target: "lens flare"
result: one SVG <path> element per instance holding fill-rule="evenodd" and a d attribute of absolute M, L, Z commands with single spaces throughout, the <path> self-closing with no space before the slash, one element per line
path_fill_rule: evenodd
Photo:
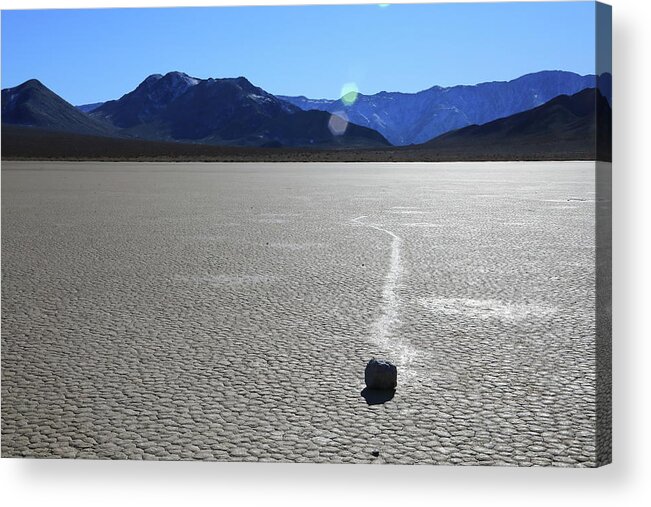
<path fill-rule="evenodd" d="M 383 4 L 379 4 L 377 5 L 381 8 L 386 8 L 390 6 L 390 4 L 384 3 Z"/>
<path fill-rule="evenodd" d="M 354 82 L 350 82 L 343 85 L 341 92 L 341 100 L 345 106 L 349 106 L 355 103 L 358 97 L 359 91 L 357 86 Z"/>
<path fill-rule="evenodd" d="M 348 119 L 346 114 L 342 111 L 338 111 L 331 114 L 328 124 L 329 129 L 334 136 L 340 136 L 344 134 L 347 128 L 348 124 Z"/>

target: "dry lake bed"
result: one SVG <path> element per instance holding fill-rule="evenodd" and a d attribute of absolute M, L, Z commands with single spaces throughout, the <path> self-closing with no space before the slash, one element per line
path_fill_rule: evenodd
<path fill-rule="evenodd" d="M 595 163 L 589 162 L 409 164 L 266 164 L 2 162 L 2 456 L 254 461 L 595 466 Z M 376 355 L 396 362 L 400 382 L 393 399 L 370 406 L 362 395 L 365 363 Z"/>

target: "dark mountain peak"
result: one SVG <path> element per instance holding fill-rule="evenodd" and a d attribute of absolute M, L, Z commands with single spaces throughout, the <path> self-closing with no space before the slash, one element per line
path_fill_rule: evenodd
<path fill-rule="evenodd" d="M 8 90 L 19 91 L 27 89 L 38 89 L 49 90 L 44 86 L 42 82 L 37 79 L 33 78 L 28 80 L 21 84 Z"/>
<path fill-rule="evenodd" d="M 150 85 L 162 78 L 164 76 L 161 74 L 151 74 L 141 83 L 144 84 Z"/>
<path fill-rule="evenodd" d="M 31 79 L 14 87 L 2 89 L 1 95 L 2 99 L 2 121 L 6 122 L 6 116 L 12 113 L 14 109 L 35 93 L 42 95 L 50 91 L 39 81 L 35 79 Z"/>
<path fill-rule="evenodd" d="M 135 90 L 126 94 L 125 96 L 131 93 L 147 93 L 152 90 L 173 89 L 184 91 L 189 87 L 196 84 L 201 81 L 184 73 L 176 71 L 172 71 L 165 74 L 153 74 L 149 76 L 138 85 Z"/>
<path fill-rule="evenodd" d="M 554 107 L 562 108 L 578 118 L 587 117 L 602 113 L 607 109 L 610 110 L 610 105 L 608 99 L 601 93 L 599 89 L 592 88 L 588 88 L 572 95 L 563 94 L 540 106 L 531 111 L 539 111 L 548 109 Z"/>
<path fill-rule="evenodd" d="M 557 83 L 573 82 L 590 81 L 589 85 L 594 83 L 593 82 L 597 77 L 593 75 L 581 75 L 573 72 L 560 70 L 545 70 L 537 72 L 526 74 L 507 82 L 510 83 L 527 83 L 532 82 L 538 85 L 542 84 Z"/>
<path fill-rule="evenodd" d="M 214 87 L 215 91 L 217 89 L 225 90 L 229 89 L 236 90 L 245 94 L 255 94 L 272 97 L 272 95 L 251 83 L 248 79 L 242 76 L 232 78 L 212 78 L 202 81 L 205 85 Z"/>
<path fill-rule="evenodd" d="M 432 91 L 436 92 L 439 91 L 444 91 L 451 88 L 452 87 L 444 87 L 439 85 L 435 85 L 425 90 L 420 91 L 415 93 L 433 92 Z M 462 85 L 457 85 L 460 86 L 464 86 Z"/>
<path fill-rule="evenodd" d="M 175 90 L 179 93 L 183 93 L 190 87 L 197 84 L 201 81 L 182 72 L 172 71 L 164 75 L 158 74 L 154 74 L 145 79 L 134 91 L 139 89 L 144 90 Z"/>
<path fill-rule="evenodd" d="M 158 101 L 168 101 L 173 100 L 184 93 L 190 88 L 200 83 L 201 80 L 191 77 L 185 73 L 177 72 L 169 72 L 155 83 L 153 90 L 156 90 L 156 94 L 153 98 Z"/>
<path fill-rule="evenodd" d="M 560 95 L 537 107 L 480 125 L 472 125 L 449 132 L 439 136 L 420 146 L 454 157 L 463 155 L 482 159 L 534 159 L 552 155 L 559 159 L 574 159 L 611 160 L 611 110 L 607 100 L 594 88 L 588 88 L 571 95 L 566 94 Z"/>
<path fill-rule="evenodd" d="M 2 89 L 2 102 L 3 114 L 10 105 L 25 101 L 34 96 L 38 96 L 43 97 L 47 96 L 52 97 L 58 97 L 37 79 L 31 79 L 11 88 Z"/>
<path fill-rule="evenodd" d="M 251 92 L 260 90 L 244 78 L 238 77 L 240 78 L 211 78 L 199 81 L 197 85 L 197 89 L 196 93 L 210 93 L 214 95 L 227 94 L 232 98 L 238 96 Z"/>
<path fill-rule="evenodd" d="M 574 72 L 556 69 L 549 69 L 545 70 L 527 73 L 515 78 L 507 81 L 515 81 L 524 79 L 528 79 L 532 77 L 557 76 L 563 75 L 566 76 L 579 76 L 579 74 L 574 73 Z"/>
<path fill-rule="evenodd" d="M 145 93 L 155 87 L 158 82 L 163 78 L 163 74 L 152 74 L 143 80 L 135 89 L 128 93 L 123 96 L 123 97 L 131 93 Z M 112 102 L 116 102 L 114 101 L 107 101 L 107 103 Z"/>
<path fill-rule="evenodd" d="M 154 74 L 149 76 L 132 91 L 124 95 L 120 99 L 106 102 L 92 111 L 91 115 L 108 121 L 120 128 L 129 128 L 152 119 L 167 107 L 169 103 L 176 99 L 201 82 L 201 80 L 191 77 L 184 73 L 175 70 L 164 75 Z"/>
<path fill-rule="evenodd" d="M 112 128 L 85 115 L 40 82 L 36 79 L 31 79 L 18 86 L 2 90 L 2 123 L 27 126 L 61 131 L 107 135 L 114 132 Z"/>
<path fill-rule="evenodd" d="M 160 117 L 170 128 L 170 134 L 173 139 L 199 140 L 209 138 L 218 143 L 222 141 L 229 143 L 245 137 L 252 131 L 259 129 L 270 118 L 295 112 L 300 110 L 250 83 L 246 78 L 234 78 L 212 79 L 203 80 L 173 101 L 169 102 L 167 107 Z"/>
<path fill-rule="evenodd" d="M 234 80 L 238 85 L 244 89 L 246 89 L 257 88 L 246 78 L 242 76 L 240 76 L 234 79 Z"/>
<path fill-rule="evenodd" d="M 192 86 L 197 84 L 201 81 L 197 78 L 192 77 L 185 73 L 177 71 L 172 71 L 165 74 L 159 81 L 169 83 L 172 85 L 185 85 Z"/>
<path fill-rule="evenodd" d="M 271 108 L 274 111 L 279 110 L 285 112 L 295 112 L 301 110 L 300 109 L 269 93 L 263 89 L 254 85 L 247 79 L 243 77 L 235 78 L 208 79 L 200 82 L 188 97 L 181 97 L 185 103 L 186 99 L 208 101 L 214 106 L 219 107 L 223 104 L 229 103 L 242 105 L 246 104 L 254 109 L 263 110 Z"/>

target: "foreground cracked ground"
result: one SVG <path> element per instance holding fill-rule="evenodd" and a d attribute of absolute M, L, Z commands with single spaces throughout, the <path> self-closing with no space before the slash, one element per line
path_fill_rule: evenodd
<path fill-rule="evenodd" d="M 595 466 L 594 163 L 422 164 L 165 164 L 3 162 L 2 181 L 2 456 L 135 459 L 587 466 Z M 364 364 L 375 355 L 397 363 L 400 383 L 392 400 L 368 406 L 362 396 Z"/>

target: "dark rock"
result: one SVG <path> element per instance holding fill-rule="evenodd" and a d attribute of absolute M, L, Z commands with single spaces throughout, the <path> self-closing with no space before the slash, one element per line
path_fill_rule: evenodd
<path fill-rule="evenodd" d="M 375 457 L 379 457 L 380 452 L 377 450 L 373 450 L 371 453 L 371 455 Z"/>
<path fill-rule="evenodd" d="M 370 389 L 367 387 L 362 390 L 360 394 L 366 401 L 368 405 L 375 405 L 382 404 L 393 399 L 395 393 L 395 389 Z"/>
<path fill-rule="evenodd" d="M 365 383 L 369 389 L 388 390 L 394 389 L 397 385 L 397 367 L 388 361 L 373 358 L 368 363 L 365 370 Z"/>

